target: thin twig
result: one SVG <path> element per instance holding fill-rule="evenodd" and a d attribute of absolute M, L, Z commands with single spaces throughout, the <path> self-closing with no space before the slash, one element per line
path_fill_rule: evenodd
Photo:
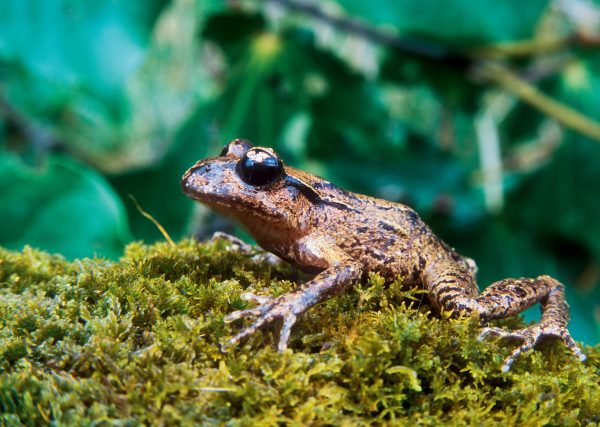
<path fill-rule="evenodd" d="M 451 66 L 465 68 L 472 62 L 470 58 L 462 53 L 442 44 L 421 40 L 417 40 L 405 38 L 401 38 L 391 33 L 367 25 L 357 20 L 345 17 L 331 15 L 325 12 L 315 4 L 306 3 L 301 1 L 289 0 L 265 0 L 268 2 L 279 5 L 288 9 L 314 18 L 336 29 L 348 32 L 378 44 L 383 45 L 401 52 L 422 57 L 445 62 Z"/>
<path fill-rule="evenodd" d="M 548 96 L 503 65 L 497 64 L 490 62 L 482 62 L 479 66 L 479 71 L 484 78 L 495 83 L 552 118 L 565 126 L 600 142 L 600 123 L 591 119 L 587 116 L 560 102 Z"/>
<path fill-rule="evenodd" d="M 129 194 L 130 199 L 131 199 L 138 210 L 143 216 L 151 221 L 155 225 L 165 238 L 171 247 L 174 248 L 176 245 L 168 233 L 162 225 L 151 215 L 143 209 L 133 195 Z"/>
<path fill-rule="evenodd" d="M 524 40 L 520 40 L 508 42 L 503 42 L 477 46 L 468 50 L 469 55 L 480 58 L 499 57 L 505 58 L 512 57 L 526 57 L 557 52 L 568 49 L 575 43 L 576 37 L 573 35 L 567 37 L 542 39 Z"/>

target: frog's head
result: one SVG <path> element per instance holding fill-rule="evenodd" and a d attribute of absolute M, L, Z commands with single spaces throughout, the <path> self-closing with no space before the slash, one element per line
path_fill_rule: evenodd
<path fill-rule="evenodd" d="M 181 181 L 183 192 L 191 198 L 206 204 L 218 211 L 236 219 L 246 226 L 252 232 L 258 230 L 268 231 L 269 227 L 277 227 L 301 233 L 308 222 L 312 206 L 320 201 L 320 196 L 308 181 L 318 178 L 285 166 L 279 156 L 271 148 L 255 147 L 247 140 L 236 139 L 225 146 L 219 157 L 204 159 L 198 162 L 185 173 Z"/>

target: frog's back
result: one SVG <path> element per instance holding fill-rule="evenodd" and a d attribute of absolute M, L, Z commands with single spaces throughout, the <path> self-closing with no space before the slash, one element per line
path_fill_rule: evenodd
<path fill-rule="evenodd" d="M 349 192 L 322 180 L 313 185 L 323 199 L 330 202 L 316 209 L 316 223 L 320 232 L 325 233 L 334 240 L 337 246 L 353 259 L 358 260 L 366 271 L 377 271 L 385 277 L 394 277 L 403 276 L 412 281 L 417 281 L 420 272 L 424 269 L 428 259 L 428 254 L 437 253 L 441 250 L 445 250 L 443 243 L 435 236 L 414 210 L 405 205 Z"/>
<path fill-rule="evenodd" d="M 350 192 L 336 186 L 324 180 L 313 182 L 312 185 L 324 201 L 323 210 L 329 220 L 324 225 L 343 232 L 343 238 L 353 233 L 363 237 L 371 235 L 385 236 L 396 241 L 411 239 L 420 236 L 427 236 L 432 234 L 430 229 L 413 209 L 406 205 Z"/>

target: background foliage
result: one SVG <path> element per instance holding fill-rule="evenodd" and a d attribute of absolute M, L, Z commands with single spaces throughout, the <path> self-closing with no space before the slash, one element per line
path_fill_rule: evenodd
<path fill-rule="evenodd" d="M 132 194 L 176 239 L 193 233 L 208 234 L 214 225 L 211 216 L 180 194 L 179 177 L 200 157 L 216 155 L 224 143 L 237 136 L 277 149 L 286 162 L 318 174 L 348 189 L 410 204 L 453 246 L 478 261 L 482 285 L 507 276 L 551 274 L 567 283 L 574 337 L 592 344 L 600 341 L 600 130 L 600 53 L 600 3 L 589 0 L 550 1 L 388 0 L 374 3 L 363 0 L 324 1 L 292 0 L 236 1 L 196 0 L 105 2 L 6 0 L 0 4 L 0 245 L 17 250 L 28 244 L 73 258 L 89 256 L 120 257 L 125 243 L 137 238 L 150 242 L 162 238 L 154 226 L 137 212 L 127 195 Z"/>

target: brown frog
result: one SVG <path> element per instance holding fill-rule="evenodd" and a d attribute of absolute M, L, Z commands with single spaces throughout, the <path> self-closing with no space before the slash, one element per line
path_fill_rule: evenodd
<path fill-rule="evenodd" d="M 507 371 L 518 356 L 545 338 L 558 338 L 582 361 L 586 359 L 566 328 L 569 316 L 563 285 L 551 277 L 505 279 L 492 284 L 480 294 L 475 280 L 476 266 L 474 261 L 461 255 L 437 237 L 412 209 L 404 205 L 348 192 L 318 177 L 283 164 L 278 155 L 270 148 L 254 147 L 247 140 L 237 139 L 225 146 L 219 157 L 201 160 L 186 172 L 182 179 L 182 188 L 186 195 L 241 223 L 262 248 L 307 272 L 316 273 L 315 277 L 294 291 L 276 298 L 246 294 L 244 298 L 259 303 L 256 307 L 231 313 L 224 320 L 231 321 L 242 318 L 256 318 L 255 322 L 229 340 L 232 345 L 279 318 L 283 321 L 278 346 L 279 352 L 286 349 L 291 329 L 298 317 L 312 307 L 349 288 L 368 272 L 376 272 L 388 280 L 402 276 L 406 285 L 424 287 L 434 309 L 451 311 L 455 315 L 477 316 L 482 322 L 516 315 L 536 303 L 541 303 L 542 315 L 539 323 L 513 332 L 494 327 L 483 328 L 481 338 L 492 334 L 522 342 L 505 361 L 502 370 Z"/>

